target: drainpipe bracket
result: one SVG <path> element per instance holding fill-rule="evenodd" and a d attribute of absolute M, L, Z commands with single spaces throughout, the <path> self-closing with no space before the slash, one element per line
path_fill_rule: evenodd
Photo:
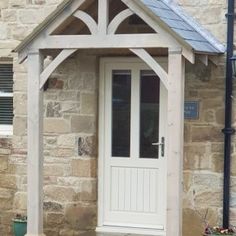
<path fill-rule="evenodd" d="M 234 134 L 236 130 L 233 128 L 225 128 L 221 130 L 223 131 L 222 132 L 225 134 L 229 134 L 230 135 Z"/>
<path fill-rule="evenodd" d="M 231 16 L 234 16 L 232 17 L 236 18 L 236 14 L 232 13 L 226 13 L 225 16 L 227 18 Z"/>

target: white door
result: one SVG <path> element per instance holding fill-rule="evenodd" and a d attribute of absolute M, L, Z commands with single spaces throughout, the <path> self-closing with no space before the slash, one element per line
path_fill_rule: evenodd
<path fill-rule="evenodd" d="M 144 64 L 137 60 L 131 60 L 132 62 L 113 61 L 105 60 L 102 64 L 101 68 L 103 71 L 101 81 L 102 97 L 100 105 L 103 111 L 100 117 L 100 139 L 104 138 L 99 156 L 103 160 L 100 169 L 102 184 L 100 181 L 100 192 L 102 188 L 100 211 L 104 211 L 100 214 L 103 226 L 133 228 L 140 229 L 165 230 L 166 210 L 166 152 L 165 148 L 166 114 L 166 95 L 165 90 L 158 76 Z"/>

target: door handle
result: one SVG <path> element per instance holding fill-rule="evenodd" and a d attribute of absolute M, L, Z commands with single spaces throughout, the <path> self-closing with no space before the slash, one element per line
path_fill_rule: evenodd
<path fill-rule="evenodd" d="M 157 143 L 152 143 L 153 146 L 160 146 L 161 148 L 161 156 L 164 157 L 165 153 L 165 138 L 163 137 L 161 137 L 161 142 Z"/>

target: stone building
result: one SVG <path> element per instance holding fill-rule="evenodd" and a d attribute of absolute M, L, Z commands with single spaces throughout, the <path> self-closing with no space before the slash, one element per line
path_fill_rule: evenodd
<path fill-rule="evenodd" d="M 104 37 L 89 39 L 90 34 L 99 34 L 103 29 L 96 25 L 105 18 L 100 13 L 106 13 L 106 1 L 84 0 L 0 0 L 0 76 L 7 68 L 8 76 L 8 85 L 13 78 L 13 91 L 9 90 L 7 94 L 1 93 L 1 87 L 7 84 L 0 81 L 0 235 L 5 236 L 12 235 L 11 220 L 16 213 L 27 214 L 27 174 L 30 183 L 28 197 L 29 218 L 30 225 L 28 235 L 42 235 L 41 213 L 43 214 L 44 234 L 48 236 L 79 235 L 84 232 L 94 230 L 133 233 L 141 232 L 147 234 L 174 236 L 181 236 L 181 225 L 184 236 L 200 236 L 204 229 L 204 216 L 208 210 L 207 221 L 214 226 L 222 224 L 224 136 L 221 131 L 224 127 L 225 67 L 225 59 L 224 50 L 221 44 L 226 45 L 226 20 L 227 2 L 222 0 L 214 1 L 207 0 L 146 1 L 110 0 L 109 15 L 110 22 L 120 13 L 108 30 L 118 32 L 121 38 L 113 38 L 109 41 Z M 165 10 L 178 15 L 184 23 L 196 30 L 196 37 L 202 37 L 202 31 L 207 43 L 218 50 L 214 53 L 208 51 L 203 53 L 186 50 L 192 48 L 163 20 L 155 21 L 150 11 L 153 1 L 161 4 L 159 15 Z M 230 225 L 236 225 L 236 147 L 233 135 L 232 150 Z M 179 83 L 175 88 L 169 103 L 165 99 L 165 77 L 185 76 L 184 94 Z M 192 101 L 198 115 L 181 121 L 183 110 L 183 95 L 190 106 Z M 6 98 L 10 110 L 12 98 L 14 116 L 12 126 L 10 112 L 6 113 L 7 123 L 3 118 L 1 107 Z M 139 163 L 124 163 L 134 153 L 138 156 L 150 156 Z M 131 86 L 131 78 L 139 73 L 150 83 L 141 82 Z M 27 78 L 34 77 L 39 80 L 42 67 L 44 61 L 43 83 L 39 84 L 32 80 L 27 87 Z M 40 140 L 40 118 L 43 114 L 44 127 L 43 132 L 43 145 Z M 103 161 L 110 151 L 110 156 L 117 157 L 118 162 Z M 35 56 L 34 48 L 42 50 L 44 58 Z M 184 146 L 181 140 L 181 123 L 184 123 Z M 160 90 L 155 96 L 148 93 L 151 88 Z M 173 173 L 173 180 L 157 177 L 166 175 Z M 162 142 L 166 134 L 166 145 L 155 146 L 156 142 Z M 68 41 L 56 39 L 57 35 L 68 37 Z M 112 75 L 114 86 L 104 78 Z M 198 21 L 201 26 L 182 12 L 181 9 Z M 175 149 L 176 160 L 168 158 Z M 55 41 L 44 40 L 48 36 L 55 37 Z M 44 104 L 40 107 L 40 99 L 43 92 Z M 140 139 L 136 127 L 145 136 Z M 161 124 L 153 125 L 153 119 L 159 120 Z M 172 117 L 162 115 L 169 112 L 173 112 Z M 170 45 L 179 45 L 172 52 Z M 181 177 L 183 173 L 183 187 L 181 193 Z M 203 30 L 201 25 L 209 31 L 213 36 Z M 173 68 L 171 75 L 165 72 Z M 150 147 L 150 136 L 154 147 Z M 142 121 L 150 122 L 147 127 Z M 103 7 L 99 7 L 99 2 L 104 3 Z M 138 98 L 144 99 L 139 105 Z M 180 70 L 185 63 L 185 71 Z M 181 47 L 181 53 L 175 51 Z M 43 155 L 39 152 L 43 146 Z M 165 211 L 159 214 L 163 206 Z M 121 77 L 127 81 L 120 82 Z M 155 225 L 156 218 L 160 224 Z M 233 126 L 236 121 L 233 115 Z M 43 88 L 39 92 L 37 86 Z M 39 181 L 43 177 L 43 184 Z M 72 39 L 75 34 L 78 38 Z M 158 77 L 149 68 L 155 71 Z M 184 151 L 182 156 L 181 145 Z M 107 99 L 114 95 L 113 99 Z"/>

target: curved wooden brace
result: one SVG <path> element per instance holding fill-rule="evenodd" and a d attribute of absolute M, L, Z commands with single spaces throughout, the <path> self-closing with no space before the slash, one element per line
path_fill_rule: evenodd
<path fill-rule="evenodd" d="M 115 34 L 115 33 L 119 26 L 125 19 L 134 14 L 130 9 L 128 9 L 121 11 L 121 12 L 114 17 L 114 18 L 110 23 L 108 27 L 108 34 Z"/>
<path fill-rule="evenodd" d="M 90 31 L 92 35 L 95 34 L 97 34 L 98 30 L 98 26 L 95 20 L 88 14 L 80 10 L 76 11 L 73 15 L 75 17 L 81 20 L 86 24 Z"/>
<path fill-rule="evenodd" d="M 59 54 L 44 70 L 41 74 L 40 77 L 40 89 L 42 89 L 49 77 L 60 64 L 67 58 L 76 51 L 78 50 L 76 49 L 63 49 Z"/>
<path fill-rule="evenodd" d="M 166 71 L 160 66 L 146 50 L 142 49 L 128 49 L 131 51 L 144 61 L 159 77 L 161 81 L 167 90 L 168 90 L 169 86 L 168 79 L 168 75 Z"/>

